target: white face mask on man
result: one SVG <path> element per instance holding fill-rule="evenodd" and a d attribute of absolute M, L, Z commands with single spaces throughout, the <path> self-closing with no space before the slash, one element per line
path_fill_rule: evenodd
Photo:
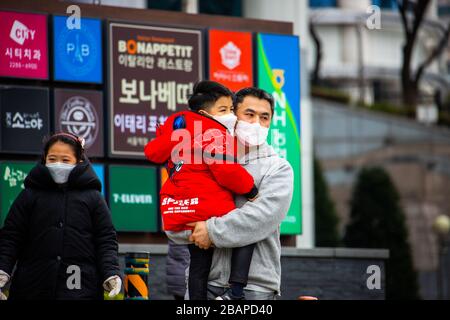
<path fill-rule="evenodd" d="M 74 169 L 76 165 L 63 163 L 59 162 L 55 162 L 57 163 L 52 163 L 46 164 L 47 169 L 48 168 L 53 179 L 57 184 L 63 184 L 67 182 L 70 174 L 73 169 Z"/>
<path fill-rule="evenodd" d="M 266 142 L 267 136 L 268 136 L 269 128 L 261 126 L 259 122 L 251 123 L 244 121 L 239 120 L 237 124 L 235 132 L 239 140 L 244 144 L 248 146 L 258 146 Z"/>

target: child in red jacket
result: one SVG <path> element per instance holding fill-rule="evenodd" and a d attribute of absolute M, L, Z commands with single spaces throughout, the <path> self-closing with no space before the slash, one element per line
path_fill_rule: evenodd
<path fill-rule="evenodd" d="M 214 216 L 222 216 L 235 209 L 234 194 L 241 194 L 251 201 L 256 198 L 258 191 L 250 174 L 236 162 L 236 147 L 232 135 L 237 119 L 233 112 L 233 93 L 221 84 L 211 81 L 203 81 L 196 84 L 193 94 L 189 100 L 189 111 L 178 112 L 167 119 L 163 126 L 158 129 L 157 136 L 145 146 L 145 154 L 148 160 L 156 164 L 166 164 L 170 176 L 162 187 L 160 193 L 160 205 L 164 229 L 166 231 L 192 230 L 188 223 L 206 220 Z M 208 278 L 213 256 L 213 248 L 204 250 L 190 243 L 189 248 L 191 257 L 189 273 L 189 295 L 191 300 L 206 300 Z M 243 289 L 247 285 L 248 273 L 255 244 L 247 246 L 233 249 L 230 283 L 231 291 L 221 298 L 226 299 L 244 299 Z"/>

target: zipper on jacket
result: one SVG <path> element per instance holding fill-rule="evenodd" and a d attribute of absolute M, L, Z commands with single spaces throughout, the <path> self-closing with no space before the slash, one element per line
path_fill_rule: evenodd
<path fill-rule="evenodd" d="M 57 220 L 58 228 L 60 223 L 63 223 L 62 227 L 59 228 L 59 232 L 61 232 L 61 238 L 60 246 L 58 250 L 58 254 L 59 260 L 57 257 L 56 280 L 55 278 L 54 295 L 55 299 L 56 299 L 59 276 L 59 272 L 60 272 L 63 254 L 64 243 L 65 223 L 67 221 L 66 216 L 67 218 L 67 197 L 68 197 L 66 188 L 61 188 L 61 190 L 63 194 L 63 214 L 59 216 L 58 217 L 59 222 Z"/>

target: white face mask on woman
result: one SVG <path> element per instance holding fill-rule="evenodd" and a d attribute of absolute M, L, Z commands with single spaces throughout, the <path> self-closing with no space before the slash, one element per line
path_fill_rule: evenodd
<path fill-rule="evenodd" d="M 59 162 L 55 162 L 57 163 L 52 163 L 46 164 L 47 169 L 48 168 L 53 179 L 57 184 L 63 184 L 67 182 L 70 174 L 73 169 L 74 169 L 76 165 L 63 163 Z"/>
<path fill-rule="evenodd" d="M 244 144 L 248 146 L 258 146 L 262 144 L 266 141 L 268 134 L 269 128 L 261 126 L 259 122 L 251 123 L 244 121 L 238 121 L 235 132 L 239 140 Z"/>

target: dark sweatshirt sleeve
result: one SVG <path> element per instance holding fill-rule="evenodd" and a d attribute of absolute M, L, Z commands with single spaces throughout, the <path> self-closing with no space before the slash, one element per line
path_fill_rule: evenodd
<path fill-rule="evenodd" d="M 120 276 L 119 260 L 118 255 L 118 244 L 116 231 L 113 225 L 111 215 L 106 203 L 100 193 L 98 193 L 98 205 L 94 213 L 93 219 L 94 231 L 94 235 L 97 257 L 97 264 L 102 273 L 103 281 L 112 276 L 116 275 Z"/>
<path fill-rule="evenodd" d="M 29 225 L 29 217 L 31 209 L 31 196 L 29 190 L 23 190 L 18 196 L 12 205 L 5 221 L 2 229 L 0 229 L 0 270 L 2 270 L 10 275 L 18 258 L 26 240 L 27 232 Z"/>

